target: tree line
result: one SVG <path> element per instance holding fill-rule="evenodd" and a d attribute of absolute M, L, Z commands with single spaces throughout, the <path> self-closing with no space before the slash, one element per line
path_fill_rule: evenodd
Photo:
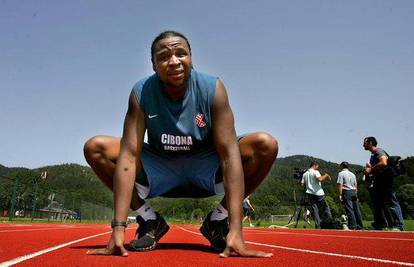
<path fill-rule="evenodd" d="M 76 209 L 84 201 L 111 208 L 113 204 L 112 194 L 99 180 L 89 167 L 76 164 L 60 164 L 62 165 L 47 166 L 35 169 L 19 168 L 9 168 L 0 164 L 0 210 L 9 210 L 13 191 L 19 199 L 19 208 L 28 209 L 32 207 L 35 196 L 38 207 L 46 206 L 50 200 L 52 192 L 59 196 L 59 200 L 72 209 Z M 329 173 L 333 181 L 323 184 L 327 201 L 334 217 L 338 217 L 345 212 L 338 199 L 336 180 L 337 175 L 340 170 L 339 164 L 303 155 L 297 155 L 278 159 L 264 182 L 249 198 L 256 209 L 256 216 L 267 219 L 272 214 L 292 214 L 296 203 L 299 205 L 304 191 L 295 175 L 296 169 L 303 170 L 307 169 L 311 161 L 319 161 L 321 173 Z M 202 199 L 193 199 L 189 201 L 185 199 L 156 198 L 149 201 L 152 206 L 166 217 L 188 219 L 193 219 L 202 217 L 215 207 L 220 200 L 219 196 Z M 408 157 L 403 161 L 406 168 L 406 174 L 395 179 L 395 187 L 405 218 L 414 218 L 414 157 Z M 361 179 L 363 174 L 358 174 L 358 194 L 364 219 L 372 219 L 369 195 Z M 46 181 L 40 178 L 40 173 L 47 170 L 48 174 Z M 350 169 L 354 172 L 363 166 L 351 164 Z M 16 189 L 16 178 L 19 182 Z"/>

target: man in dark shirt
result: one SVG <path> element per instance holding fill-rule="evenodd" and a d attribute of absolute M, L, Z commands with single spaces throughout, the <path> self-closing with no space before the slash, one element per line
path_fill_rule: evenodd
<path fill-rule="evenodd" d="M 377 147 L 377 140 L 373 137 L 365 137 L 363 144 L 364 149 L 371 152 L 371 158 L 364 171 L 366 176 L 372 174 L 374 177 L 374 190 L 375 194 L 374 199 L 374 224 L 375 222 L 375 218 L 380 218 L 382 209 L 390 214 L 392 219 L 388 226 L 397 231 L 403 231 L 403 220 L 402 211 L 393 189 L 393 175 L 388 165 L 388 154 L 382 149 Z"/>

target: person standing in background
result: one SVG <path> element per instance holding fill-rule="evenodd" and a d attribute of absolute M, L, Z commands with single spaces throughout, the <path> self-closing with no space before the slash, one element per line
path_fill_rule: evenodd
<path fill-rule="evenodd" d="M 321 182 L 330 181 L 331 177 L 327 174 L 321 175 L 318 170 L 320 165 L 318 162 L 314 161 L 310 164 L 310 168 L 302 175 L 301 185 L 306 187 L 306 194 L 309 200 L 312 210 L 315 221 L 315 228 L 320 229 L 321 227 L 321 220 L 319 212 L 321 212 L 322 220 L 326 222 L 332 222 L 332 217 L 330 209 L 325 199 L 325 194 L 323 188 L 322 190 Z"/>
<path fill-rule="evenodd" d="M 370 162 L 367 165 L 364 170 L 364 175 L 372 175 L 374 179 L 374 209 L 374 223 L 377 222 L 377 218 L 382 218 L 382 209 L 385 213 L 389 212 L 391 219 L 388 223 L 388 227 L 390 227 L 395 231 L 404 231 L 404 225 L 402 211 L 400 205 L 393 189 L 393 174 L 388 165 L 388 155 L 385 150 L 377 147 L 377 141 L 375 137 L 366 137 L 363 142 L 364 149 L 371 152 Z"/>
<path fill-rule="evenodd" d="M 341 170 L 338 175 L 337 181 L 339 194 L 339 198 L 340 202 L 344 205 L 347 215 L 348 221 L 348 228 L 352 230 L 359 230 L 363 228 L 361 213 L 358 205 L 357 188 L 357 182 L 355 174 L 349 171 L 349 163 L 345 161 L 340 164 Z"/>
<path fill-rule="evenodd" d="M 247 219 L 250 227 L 253 227 L 252 221 L 251 219 L 252 215 L 255 210 L 251 203 L 249 197 L 251 196 L 247 196 L 243 201 L 243 212 L 245 217 L 243 219 L 242 223 Z"/>

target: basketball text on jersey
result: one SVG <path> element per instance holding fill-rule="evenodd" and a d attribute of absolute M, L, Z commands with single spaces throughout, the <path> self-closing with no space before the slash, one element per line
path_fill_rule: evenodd
<path fill-rule="evenodd" d="M 176 136 L 168 134 L 162 134 L 161 137 L 161 142 L 164 146 L 164 150 L 175 151 L 186 151 L 190 150 L 190 146 L 193 145 L 192 138 L 191 136 Z"/>

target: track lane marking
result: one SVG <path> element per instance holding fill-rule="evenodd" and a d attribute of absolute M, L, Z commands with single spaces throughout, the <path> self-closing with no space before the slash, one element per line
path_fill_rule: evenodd
<path fill-rule="evenodd" d="M 24 261 L 33 258 L 47 253 L 64 247 L 93 238 L 112 233 L 112 230 L 106 232 L 86 237 L 72 241 L 59 245 L 52 247 L 36 252 L 32 253 L 22 256 L 0 263 L 0 267 L 7 267 Z"/>
<path fill-rule="evenodd" d="M 0 233 L 19 232 L 25 232 L 36 231 L 53 230 L 66 230 L 69 228 L 35 228 L 33 229 L 21 229 L 5 230 L 0 230 Z"/>
<path fill-rule="evenodd" d="M 414 241 L 414 239 L 401 238 L 381 237 L 377 237 L 357 236 L 335 235 L 325 235 L 315 234 L 299 233 L 291 232 L 293 233 L 285 232 L 280 232 L 264 231 L 252 229 L 248 229 L 250 230 L 245 232 L 248 233 L 257 233 L 270 234 L 289 235 L 293 235 L 308 236 L 327 237 L 349 238 L 364 239 L 371 239 L 386 240 L 405 241 Z"/>
<path fill-rule="evenodd" d="M 96 227 L 69 227 L 65 228 L 59 227 L 56 227 L 52 228 L 42 228 L 24 229 L 16 229 L 4 230 L 0 230 L 0 233 L 18 232 L 25 232 L 36 231 L 53 230 L 60 230 L 77 229 L 96 229 Z"/>
<path fill-rule="evenodd" d="M 31 228 L 20 229 L 16 229 L 0 230 L 0 233 L 17 232 L 28 232 L 33 231 L 52 230 L 57 230 L 80 229 L 97 229 L 96 225 L 86 226 L 68 225 L 64 225 L 66 226 L 45 227 L 37 228 Z M 103 227 L 103 228 L 107 228 L 110 229 L 110 227 L 108 225 L 107 227 Z"/>
<path fill-rule="evenodd" d="M 274 245 L 268 244 L 249 241 L 245 241 L 245 243 L 254 245 L 274 248 L 293 251 L 297 252 L 301 252 L 315 254 L 344 258 L 353 259 L 365 260 L 366 261 L 382 263 L 399 265 L 404 266 L 414 266 L 414 263 L 407 262 L 403 262 L 390 260 L 375 258 L 360 256 L 351 255 L 326 252 L 312 250 L 295 248 Z M 186 232 L 202 236 L 202 234 L 197 232 L 191 231 L 179 226 L 175 226 L 178 228 Z"/>

